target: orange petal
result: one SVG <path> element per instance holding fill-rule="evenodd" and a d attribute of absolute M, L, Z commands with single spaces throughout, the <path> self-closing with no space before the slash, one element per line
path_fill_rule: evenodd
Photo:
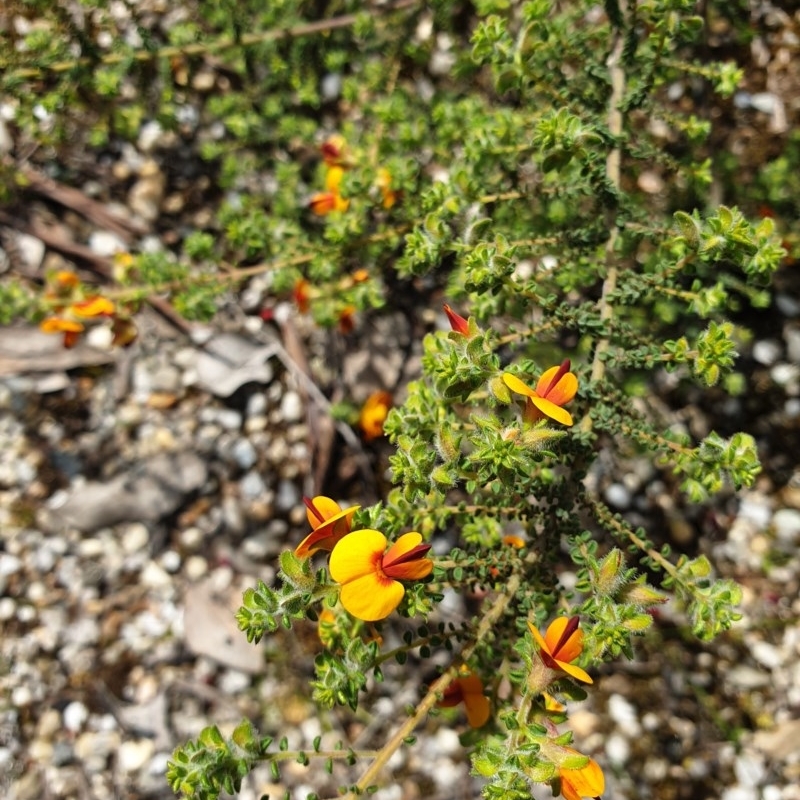
<path fill-rule="evenodd" d="M 73 303 L 70 307 L 71 312 L 80 317 L 91 318 L 99 316 L 110 316 L 114 314 L 115 308 L 114 303 L 110 300 L 104 297 L 98 295 Z"/>
<path fill-rule="evenodd" d="M 555 657 L 561 657 L 561 650 L 567 640 L 574 632 L 577 628 L 577 617 L 570 617 L 562 616 L 554 619 L 548 627 L 545 633 L 545 640 L 547 643 L 548 652 Z"/>
<path fill-rule="evenodd" d="M 536 409 L 547 417 L 561 424 L 569 426 L 573 425 L 573 420 L 569 412 L 547 399 L 535 395 L 530 397 L 530 401 Z"/>
<path fill-rule="evenodd" d="M 535 391 L 515 376 L 510 373 L 503 373 L 502 379 L 509 389 L 514 392 L 520 394 L 533 398 L 537 396 Z"/>
<path fill-rule="evenodd" d="M 405 589 L 398 581 L 390 581 L 386 583 L 379 578 L 375 572 L 370 572 L 343 584 L 340 593 L 340 600 L 345 609 L 356 618 L 366 621 L 376 621 L 385 618 L 395 610 L 404 596 Z M 333 555 L 331 561 L 331 574 L 333 574 Z"/>
<path fill-rule="evenodd" d="M 488 698 L 481 693 L 465 693 L 464 697 L 466 714 L 469 723 L 472 728 L 481 728 L 488 720 L 491 713 L 491 707 Z"/>
<path fill-rule="evenodd" d="M 540 633 L 537 628 L 533 626 L 529 621 L 528 626 L 531 633 L 541 652 L 550 654 L 550 648 L 545 638 Z"/>
<path fill-rule="evenodd" d="M 342 510 L 338 503 L 329 497 L 323 496 L 316 496 L 312 498 L 303 497 L 303 501 L 306 506 L 306 512 L 308 521 L 312 528 L 316 529 L 326 522 L 341 514 Z"/>
<path fill-rule="evenodd" d="M 445 304 L 443 308 L 449 320 L 452 330 L 465 336 L 469 336 L 469 329 L 468 320 L 458 314 L 451 309 L 449 305 Z"/>
<path fill-rule="evenodd" d="M 387 542 L 385 537 L 381 532 L 371 529 L 365 529 L 350 533 L 338 542 L 332 552 L 329 566 L 331 577 L 340 584 L 346 584 L 367 575 L 377 576 L 377 570 Z"/>
<path fill-rule="evenodd" d="M 69 332 L 77 333 L 84 330 L 84 326 L 79 322 L 58 317 L 50 317 L 41 321 L 39 326 L 42 331 L 46 333 Z"/>
<path fill-rule="evenodd" d="M 585 797 L 598 797 L 603 793 L 605 786 L 604 776 L 601 768 L 594 759 L 590 759 L 584 767 L 574 770 L 560 769 L 559 774 L 561 781 L 561 792 L 566 800 L 580 800 Z"/>

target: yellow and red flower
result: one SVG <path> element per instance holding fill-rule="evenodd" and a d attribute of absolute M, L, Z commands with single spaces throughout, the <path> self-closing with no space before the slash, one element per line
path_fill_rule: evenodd
<path fill-rule="evenodd" d="M 375 391 L 367 398 L 362 407 L 359 416 L 359 425 L 367 442 L 383 435 L 383 428 L 385 421 L 392 406 L 392 395 L 386 391 Z"/>
<path fill-rule="evenodd" d="M 300 278 L 295 283 L 292 292 L 293 299 L 297 306 L 299 311 L 304 314 L 309 311 L 311 298 L 310 292 L 311 284 L 304 278 Z"/>
<path fill-rule="evenodd" d="M 295 549 L 295 555 L 299 558 L 305 558 L 309 557 L 319 550 L 333 550 L 336 544 L 351 531 L 352 520 L 353 516 L 360 506 L 356 505 L 343 509 L 331 498 L 324 496 L 316 496 L 312 498 L 303 497 L 306 508 L 307 518 L 313 530 Z"/>
<path fill-rule="evenodd" d="M 444 692 L 443 697 L 438 703 L 438 707 L 454 707 L 463 701 L 469 725 L 474 728 L 480 728 L 488 721 L 491 711 L 489 700 L 484 694 L 483 683 L 479 677 L 467 671 L 456 677 Z"/>
<path fill-rule="evenodd" d="M 503 373 L 503 381 L 510 390 L 527 397 L 526 409 L 524 417 L 526 422 L 533 423 L 546 417 L 565 425 L 573 425 L 573 420 L 570 414 L 562 408 L 575 397 L 578 387 L 578 381 L 576 375 L 570 371 L 570 361 L 566 358 L 560 366 L 554 366 L 545 371 L 537 383 L 536 389 L 532 389 L 517 377 L 509 373 Z"/>
<path fill-rule="evenodd" d="M 327 170 L 325 177 L 325 191 L 316 193 L 310 198 L 309 204 L 313 213 L 322 216 L 335 211 L 346 211 L 349 206 L 349 200 L 341 196 L 340 186 L 345 170 L 340 166 L 330 166 Z"/>
<path fill-rule="evenodd" d="M 115 305 L 111 300 L 99 295 L 93 295 L 88 297 L 71 300 L 56 303 L 56 313 L 40 321 L 40 330 L 46 333 L 63 333 L 63 344 L 65 348 L 72 348 L 76 343 L 80 334 L 85 328 L 83 321 L 100 317 L 111 317 L 116 313 Z M 79 281 L 73 273 L 63 271 L 56 273 L 54 291 L 46 293 L 46 297 L 62 296 L 66 292 L 71 292 L 79 288 Z"/>
<path fill-rule="evenodd" d="M 576 679 L 589 684 L 593 683 L 593 679 L 581 668 L 571 663 L 581 655 L 583 647 L 583 633 L 579 628 L 579 616 L 559 617 L 551 622 L 543 637 L 539 632 L 529 621 L 528 625 L 534 639 L 539 647 L 539 657 L 546 667 L 552 670 L 563 672 Z"/>
<path fill-rule="evenodd" d="M 422 543 L 422 536 L 417 531 L 404 534 L 387 550 L 387 539 L 379 530 L 365 529 L 350 533 L 340 540 L 333 549 L 329 566 L 331 577 L 341 585 L 340 600 L 345 609 L 353 616 L 364 621 L 375 621 L 383 619 L 396 609 L 405 594 L 405 588 L 400 581 L 419 580 L 428 576 L 433 568 L 433 563 L 427 556 L 431 545 Z"/>
<path fill-rule="evenodd" d="M 345 138 L 340 134 L 334 134 L 323 143 L 320 148 L 325 164 L 331 167 L 336 166 L 341 167 L 350 165 L 347 155 L 347 146 Z"/>
<path fill-rule="evenodd" d="M 585 766 L 575 769 L 559 768 L 559 774 L 560 792 L 565 800 L 581 800 L 585 798 L 597 798 L 603 793 L 605 785 L 603 772 L 597 762 L 590 758 Z M 576 751 L 571 751 L 576 755 L 581 755 Z"/>

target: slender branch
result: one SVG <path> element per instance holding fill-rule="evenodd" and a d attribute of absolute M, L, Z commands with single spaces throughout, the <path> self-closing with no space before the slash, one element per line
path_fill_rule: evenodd
<path fill-rule="evenodd" d="M 345 795 L 344 800 L 353 800 L 371 786 L 394 753 L 422 722 L 458 673 L 458 665 L 454 664 L 435 681 L 412 715 L 392 736 L 353 788 L 354 790 Z M 473 642 L 462 651 L 460 662 L 466 662 L 471 657 L 478 645 L 491 631 L 520 587 L 521 580 L 519 575 L 512 575 L 503 593 L 497 599 L 482 620 L 476 632 Z"/>
<path fill-rule="evenodd" d="M 167 46 L 154 51 L 150 50 L 138 50 L 134 52 L 111 52 L 103 55 L 99 60 L 100 65 L 111 66 L 129 61 L 140 62 L 148 62 L 159 58 L 166 59 L 200 55 L 219 52 L 236 47 L 245 47 L 277 41 L 327 33 L 334 30 L 351 27 L 358 21 L 360 14 L 353 13 L 307 23 L 284 29 L 273 29 L 257 33 L 248 33 L 236 38 L 224 37 L 212 42 L 193 43 L 177 46 Z M 92 59 L 84 58 L 56 62 L 45 67 L 25 67 L 10 71 L 10 76 L 16 79 L 39 78 L 48 73 L 64 73 L 78 66 L 93 66 Z M 418 0 L 400 0 L 384 9 L 372 8 L 370 14 L 382 13 L 386 14 L 407 9 L 418 5 Z M 0 61 L 0 69 L 7 70 L 10 63 Z"/>
<path fill-rule="evenodd" d="M 623 31 L 618 29 L 615 35 L 615 42 L 607 61 L 611 83 L 608 114 L 608 126 L 610 134 L 618 140 L 607 156 L 606 169 L 607 179 L 614 188 L 619 190 L 621 182 L 621 147 L 619 143 L 623 130 L 624 119 L 621 107 L 625 91 L 626 77 L 622 62 L 625 40 Z M 615 251 L 619 232 L 615 224 L 610 226 L 610 233 L 605 248 L 606 277 L 603 284 L 602 293 L 598 306 L 601 324 L 606 322 L 613 316 L 613 308 L 608 298 L 616 289 L 618 274 Z M 594 382 L 601 381 L 605 373 L 605 364 L 603 357 L 610 347 L 610 340 L 607 336 L 599 339 L 594 355 L 590 379 Z M 584 432 L 590 431 L 592 426 L 591 416 L 587 414 L 582 420 L 581 427 Z M 620 2 L 621 9 L 624 14 L 624 2 Z"/>

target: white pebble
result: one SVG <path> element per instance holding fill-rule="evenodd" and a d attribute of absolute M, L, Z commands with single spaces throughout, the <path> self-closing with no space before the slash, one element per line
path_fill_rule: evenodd
<path fill-rule="evenodd" d="M 766 776 L 766 770 L 763 756 L 753 752 L 744 752 L 738 757 L 734 763 L 734 772 L 738 782 L 741 786 L 750 787 L 756 787 L 763 781 Z"/>
<path fill-rule="evenodd" d="M 800 534 L 800 511 L 790 508 L 784 508 L 776 511 L 772 518 L 772 525 L 775 531 L 777 538 L 783 542 L 790 544 L 794 543 Z"/>
<path fill-rule="evenodd" d="M 282 396 L 280 407 L 280 413 L 283 421 L 288 423 L 300 421 L 304 414 L 302 400 L 297 392 L 289 391 Z"/>
<path fill-rule="evenodd" d="M 751 646 L 751 652 L 756 661 L 769 669 L 775 669 L 781 666 L 783 660 L 780 650 L 770 643 L 762 640 L 756 640 Z"/>
<path fill-rule="evenodd" d="M 752 354 L 755 361 L 766 366 L 771 366 L 781 357 L 782 351 L 781 345 L 777 341 L 770 339 L 758 340 L 753 346 Z"/>
<path fill-rule="evenodd" d="M 606 738 L 605 748 L 607 757 L 613 764 L 623 764 L 628 761 L 630 754 L 630 745 L 627 739 L 618 733 L 613 733 Z"/>
<path fill-rule="evenodd" d="M 622 484 L 618 483 L 613 483 L 606 488 L 604 494 L 607 503 L 614 508 L 624 510 L 630 507 L 631 501 L 631 495 L 627 488 Z"/>
<path fill-rule="evenodd" d="M 752 787 L 734 786 L 722 791 L 721 800 L 758 800 L 759 794 L 757 790 Z"/>
<path fill-rule="evenodd" d="M 191 555 L 186 561 L 184 565 L 184 573 L 187 579 L 195 582 L 207 574 L 208 570 L 208 563 L 206 559 L 198 555 Z"/>
<path fill-rule="evenodd" d="M 147 547 L 149 540 L 149 532 L 146 526 L 141 523 L 133 523 L 128 525 L 122 536 L 121 541 L 122 548 L 125 553 L 131 554 L 139 552 L 143 550 Z"/>
<path fill-rule="evenodd" d="M 0 600 L 0 621 L 7 621 L 13 619 L 16 613 L 16 601 L 10 597 L 2 597 Z"/>
<path fill-rule="evenodd" d="M 173 550 L 169 550 L 164 552 L 160 559 L 160 564 L 164 570 L 170 573 L 175 573 L 180 569 L 181 563 L 181 557 L 179 553 Z"/>
<path fill-rule="evenodd" d="M 641 730 L 636 709 L 626 698 L 619 694 L 613 694 L 609 697 L 608 706 L 608 712 L 611 717 L 619 728 L 627 735 L 633 738 L 640 735 Z"/>
<path fill-rule="evenodd" d="M 79 701 L 73 701 L 66 706 L 62 713 L 62 718 L 64 726 L 68 731 L 75 732 L 80 731 L 89 716 L 89 712 L 86 706 Z"/>
<path fill-rule="evenodd" d="M 15 687 L 11 693 L 11 703 L 13 707 L 21 708 L 30 705 L 33 701 L 33 694 L 30 688 L 24 685 Z"/>
<path fill-rule="evenodd" d="M 142 768 L 152 757 L 155 749 L 152 739 L 140 739 L 136 740 L 123 742 L 120 746 L 117 752 L 117 762 L 121 771 L 126 772 L 135 772 Z"/>

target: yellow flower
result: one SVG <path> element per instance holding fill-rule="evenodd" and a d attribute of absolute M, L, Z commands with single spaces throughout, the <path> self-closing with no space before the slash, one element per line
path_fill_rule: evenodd
<path fill-rule="evenodd" d="M 539 655 L 543 663 L 550 669 L 564 672 L 577 680 L 591 684 L 593 680 L 583 669 L 571 663 L 580 656 L 583 648 L 583 633 L 579 628 L 579 617 L 558 617 L 550 623 L 543 637 L 535 627 L 528 621 L 528 625 L 533 636 L 539 647 Z"/>
<path fill-rule="evenodd" d="M 76 316 L 83 318 L 92 318 L 102 316 L 110 316 L 114 314 L 115 310 L 114 303 L 110 300 L 99 295 L 95 295 L 79 301 L 72 303 L 69 308 L 70 312 Z"/>
<path fill-rule="evenodd" d="M 307 508 L 307 518 L 313 530 L 298 546 L 295 550 L 295 555 L 299 558 L 306 558 L 321 550 L 333 550 L 334 546 L 345 536 L 350 533 L 353 515 L 361 506 L 355 505 L 343 510 L 334 500 L 325 496 L 317 496 L 311 499 L 304 496 L 303 500 Z"/>
<path fill-rule="evenodd" d="M 334 134 L 323 143 L 320 148 L 325 164 L 330 167 L 337 166 L 349 165 L 349 161 L 346 153 L 347 145 L 345 138 L 340 134 Z"/>
<path fill-rule="evenodd" d="M 454 679 L 444 692 L 443 698 L 438 703 L 438 707 L 454 707 L 463 701 L 468 721 L 471 727 L 480 728 L 488 721 L 491 711 L 489 700 L 483 693 L 484 689 L 481 679 L 476 675 L 466 672 Z"/>
<path fill-rule="evenodd" d="M 47 333 L 63 333 L 63 346 L 68 349 L 73 347 L 76 344 L 80 334 L 84 329 L 83 324 L 75 320 L 63 318 L 63 317 L 54 316 L 46 318 L 40 322 L 39 326 L 41 331 Z"/>
<path fill-rule="evenodd" d="M 604 775 L 598 763 L 590 758 L 585 766 L 577 769 L 571 769 L 559 768 L 560 790 L 565 800 L 582 800 L 582 798 L 597 798 L 604 792 Z M 581 755 L 570 748 L 566 748 L 576 755 Z"/>
<path fill-rule="evenodd" d="M 567 358 L 561 365 L 552 367 L 545 371 L 538 381 L 536 389 L 532 389 L 517 377 L 509 373 L 504 373 L 502 377 L 505 384 L 512 391 L 527 397 L 525 421 L 532 423 L 546 417 L 565 425 L 573 425 L 573 420 L 570 414 L 561 407 L 571 401 L 577 392 L 578 384 L 577 378 L 570 370 L 570 362 Z"/>
<path fill-rule="evenodd" d="M 377 530 L 365 529 L 351 533 L 340 540 L 333 549 L 329 565 L 331 577 L 341 585 L 340 599 L 345 609 L 356 618 L 366 621 L 376 621 L 384 618 L 397 608 L 406 592 L 400 580 L 418 580 L 428 576 L 433 568 L 433 563 L 427 556 L 430 545 L 422 543 L 422 536 L 417 532 L 410 532 L 403 535 L 386 551 L 387 540 L 385 536 Z"/>
<path fill-rule="evenodd" d="M 359 417 L 359 424 L 364 434 L 364 438 L 368 441 L 383 435 L 383 428 L 385 421 L 392 406 L 392 395 L 385 391 L 376 391 L 369 396 L 363 405 Z"/>
<path fill-rule="evenodd" d="M 332 166 L 327 169 L 325 177 L 325 191 L 316 193 L 311 198 L 309 202 L 312 212 L 321 216 L 336 211 L 346 211 L 349 206 L 349 200 L 341 196 L 340 186 L 345 170 L 339 166 Z"/>

